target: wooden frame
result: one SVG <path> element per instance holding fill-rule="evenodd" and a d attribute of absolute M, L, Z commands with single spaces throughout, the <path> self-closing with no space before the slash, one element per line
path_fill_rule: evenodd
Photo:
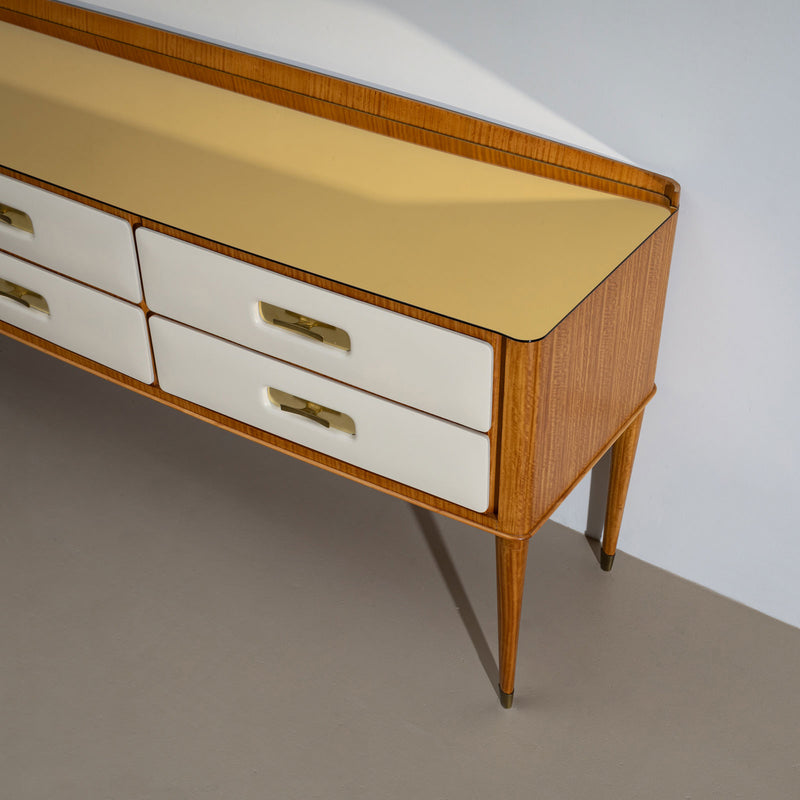
<path fill-rule="evenodd" d="M 0 20 L 215 86 L 387 136 L 496 165 L 662 206 L 671 212 L 666 221 L 544 337 L 536 341 L 520 341 L 340 283 L 327 280 L 138 215 L 136 209 L 119 209 L 1 165 L 2 173 L 121 216 L 135 226 L 141 225 L 360 300 L 490 342 L 495 352 L 491 438 L 491 505 L 485 513 L 477 513 L 313 451 L 166 393 L 157 385 L 146 385 L 1 321 L 0 332 L 126 387 L 233 432 L 489 532 L 497 537 L 498 610 L 500 625 L 500 697 L 506 707 L 511 705 L 528 541 L 609 447 L 614 451 L 606 528 L 602 549 L 604 569 L 612 563 L 644 407 L 651 398 L 680 188 L 671 179 L 541 138 L 338 79 L 47 0 L 0 0 Z"/>

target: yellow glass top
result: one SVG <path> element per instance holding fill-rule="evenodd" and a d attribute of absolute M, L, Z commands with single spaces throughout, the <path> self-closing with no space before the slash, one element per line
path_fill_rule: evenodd
<path fill-rule="evenodd" d="M 0 164 L 165 224 L 411 305 L 526 341 L 543 337 L 670 215 L 667 208 L 545 179 L 407 143 L 220 89 L 0 22 L 0 107 L 3 119 Z"/>

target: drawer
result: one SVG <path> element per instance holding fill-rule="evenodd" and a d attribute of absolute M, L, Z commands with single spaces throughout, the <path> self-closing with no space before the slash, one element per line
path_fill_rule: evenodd
<path fill-rule="evenodd" d="M 136 303 L 141 301 L 141 288 L 132 229 L 126 220 L 0 174 L 0 206 L 12 210 L 1 214 L 6 219 L 0 219 L 0 248 Z"/>
<path fill-rule="evenodd" d="M 302 445 L 476 511 L 486 511 L 489 501 L 490 440 L 486 435 L 402 406 L 156 316 L 149 319 L 160 386 L 167 392 Z"/>
<path fill-rule="evenodd" d="M 152 383 L 154 379 L 145 315 L 140 308 L 0 252 L 0 319 L 104 365 L 146 383 Z"/>
<path fill-rule="evenodd" d="M 140 227 L 136 233 L 147 305 L 155 312 L 396 401 L 484 432 L 491 428 L 493 347 L 487 342 L 382 309 Z"/>

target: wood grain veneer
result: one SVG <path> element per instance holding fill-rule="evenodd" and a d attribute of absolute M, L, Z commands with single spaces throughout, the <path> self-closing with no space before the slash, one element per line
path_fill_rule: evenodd
<path fill-rule="evenodd" d="M 639 168 L 526 133 L 376 89 L 117 18 L 47 0 L 0 0 L 0 19 L 91 48 L 285 106 L 414 143 L 562 181 L 677 208 L 680 187 L 673 180 Z"/>
<path fill-rule="evenodd" d="M 499 670 L 499 688 L 504 706 L 510 706 L 515 686 L 516 656 L 518 645 L 521 619 L 520 615 L 528 550 L 529 540 L 510 540 L 497 537 L 496 542 L 496 565 L 497 587 Z"/>
<path fill-rule="evenodd" d="M 615 553 L 634 460 L 643 419 L 643 413 L 640 413 L 628 427 L 615 443 L 612 451 L 612 455 L 607 506 L 602 543 L 602 551 L 605 556 L 613 556 Z"/>
<path fill-rule="evenodd" d="M 507 342 L 506 355 L 500 482 L 505 487 L 498 512 L 501 529 L 523 536 L 533 532 L 549 517 L 582 473 L 602 454 L 652 392 L 671 253 L 677 215 L 673 216 L 546 337 L 531 344 Z"/>
<path fill-rule="evenodd" d="M 642 404 L 653 389 L 671 254 L 677 216 L 673 216 L 604 282 L 540 344 L 540 393 L 535 421 L 536 437 L 534 460 L 539 474 L 548 476 L 548 481 L 539 481 L 533 496 L 533 518 L 543 516 L 570 485 L 573 478 L 601 447 L 608 438 Z"/>
<path fill-rule="evenodd" d="M 680 187 L 669 178 L 498 125 L 349 82 L 49 0 L 0 0 L 0 20 L 141 64 L 374 133 L 513 170 L 652 204 L 671 212 L 665 222 L 584 297 L 574 297 L 575 307 L 547 334 L 528 342 L 406 303 L 267 258 L 271 253 L 249 252 L 166 224 L 164 220 L 149 219 L 139 208 L 122 209 L 64 187 L 0 166 L 2 173 L 74 199 L 149 228 L 356 299 L 490 342 L 494 349 L 491 487 L 492 504 L 485 514 L 476 513 L 285 440 L 164 392 L 157 383 L 151 387 L 0 321 L 0 332 L 113 382 L 237 434 L 496 535 L 501 700 L 508 705 L 513 689 L 528 540 L 609 447 L 614 449 L 604 552 L 608 557 L 614 553 L 644 407 L 654 394 L 654 377 Z"/>

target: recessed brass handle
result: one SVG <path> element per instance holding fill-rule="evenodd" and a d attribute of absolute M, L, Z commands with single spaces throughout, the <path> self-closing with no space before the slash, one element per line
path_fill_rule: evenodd
<path fill-rule="evenodd" d="M 27 213 L 4 204 L 0 202 L 0 223 L 4 224 L 33 235 L 34 231 L 32 220 Z"/>
<path fill-rule="evenodd" d="M 356 429 L 354 420 L 348 415 L 274 388 L 269 386 L 267 392 L 270 402 L 282 411 L 301 416 L 326 428 L 330 428 L 341 431 L 350 435 L 355 435 Z"/>
<path fill-rule="evenodd" d="M 350 335 L 342 329 L 291 310 L 281 308 L 261 300 L 259 304 L 259 313 L 263 320 L 269 324 L 282 328 L 330 346 L 347 351 L 351 349 Z"/>
<path fill-rule="evenodd" d="M 0 296 L 5 297 L 26 307 L 48 315 L 50 314 L 48 303 L 43 296 L 33 291 L 4 279 L 0 277 Z"/>

